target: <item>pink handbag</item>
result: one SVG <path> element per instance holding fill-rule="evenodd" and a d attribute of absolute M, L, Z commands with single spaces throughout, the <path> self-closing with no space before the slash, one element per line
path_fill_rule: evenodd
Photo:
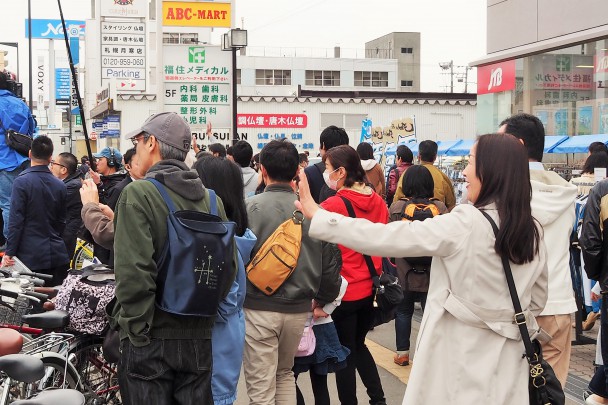
<path fill-rule="evenodd" d="M 295 357 L 304 357 L 312 355 L 314 353 L 316 346 L 316 340 L 315 335 L 313 329 L 313 323 L 314 323 L 312 315 L 307 322 L 302 335 Z"/>

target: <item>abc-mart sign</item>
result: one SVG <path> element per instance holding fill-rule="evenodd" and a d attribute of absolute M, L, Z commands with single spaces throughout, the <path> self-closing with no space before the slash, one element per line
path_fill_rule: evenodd
<path fill-rule="evenodd" d="M 514 89 L 516 81 L 515 78 L 515 60 L 514 60 L 483 66 L 477 67 L 477 93 L 478 95 L 508 91 Z"/>
<path fill-rule="evenodd" d="M 32 39 L 64 39 L 64 32 L 61 20 L 37 19 L 32 19 Z M 85 21 L 79 20 L 66 20 L 65 22 L 69 37 L 78 37 L 85 34 Z M 29 37 L 28 20 L 25 18 L 25 33 L 27 39 Z"/>

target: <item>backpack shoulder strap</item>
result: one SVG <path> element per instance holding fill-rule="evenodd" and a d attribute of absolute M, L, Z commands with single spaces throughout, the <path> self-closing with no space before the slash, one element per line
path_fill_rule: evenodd
<path fill-rule="evenodd" d="M 207 189 L 208 193 L 209 193 L 210 203 L 210 214 L 217 216 L 217 202 L 216 193 L 211 189 Z"/>
<path fill-rule="evenodd" d="M 379 287 L 379 278 L 376 271 L 372 258 L 370 256 L 362 254 L 370 272 L 370 276 L 375 287 Z M 344 196 L 340 196 L 341 200 L 342 199 L 351 218 L 356 218 L 356 214 L 353 207 L 351 202 Z"/>
<path fill-rule="evenodd" d="M 164 186 L 159 182 L 156 179 L 150 178 L 145 179 L 150 182 L 156 187 L 171 213 L 174 213 L 176 210 L 174 205 Z"/>

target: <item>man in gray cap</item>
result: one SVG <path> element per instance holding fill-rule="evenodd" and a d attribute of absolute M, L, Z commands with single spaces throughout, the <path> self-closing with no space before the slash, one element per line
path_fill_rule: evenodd
<path fill-rule="evenodd" d="M 213 403 L 211 388 L 211 332 L 215 318 L 174 315 L 155 307 L 158 268 L 154 258 L 159 258 L 167 238 L 167 207 L 155 185 L 148 181 L 135 181 L 126 186 L 120 195 L 115 212 L 115 237 L 114 242 L 116 289 L 117 302 L 112 311 L 111 324 L 119 330 L 121 342 L 121 359 L 118 371 L 122 400 L 124 404 L 170 404 Z M 141 128 L 127 135 L 136 147 L 136 156 L 145 179 L 152 178 L 163 184 L 177 210 L 210 211 L 210 197 L 197 174 L 183 163 L 190 148 L 192 135 L 188 124 L 176 113 L 163 112 L 148 118 Z M 226 221 L 222 201 L 217 198 L 218 215 Z M 232 280 L 237 269 L 233 266 Z"/>

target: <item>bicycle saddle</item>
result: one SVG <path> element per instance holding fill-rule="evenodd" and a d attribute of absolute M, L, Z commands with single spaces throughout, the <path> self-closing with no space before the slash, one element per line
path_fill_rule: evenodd
<path fill-rule="evenodd" d="M 20 352 L 22 348 L 23 343 L 23 339 L 22 335 L 18 332 L 14 330 L 6 328 L 0 328 L 0 356 L 11 354 L 16 354 Z"/>
<path fill-rule="evenodd" d="M 12 405 L 85 405 L 85 397 L 78 391 L 70 389 L 58 389 L 56 390 L 50 390 L 42 392 L 32 399 L 24 400 L 18 400 L 12 403 Z"/>
<path fill-rule="evenodd" d="M 22 317 L 22 321 L 27 324 L 31 327 L 35 328 L 48 329 L 52 329 L 61 328 L 67 326 L 69 322 L 69 315 L 67 312 L 58 310 L 52 310 L 52 311 L 35 314 L 25 315 Z"/>
<path fill-rule="evenodd" d="M 12 354 L 0 357 L 0 371 L 4 372 L 12 379 L 22 382 L 31 383 L 40 380 L 44 375 L 44 365 L 39 358 L 23 354 Z"/>

